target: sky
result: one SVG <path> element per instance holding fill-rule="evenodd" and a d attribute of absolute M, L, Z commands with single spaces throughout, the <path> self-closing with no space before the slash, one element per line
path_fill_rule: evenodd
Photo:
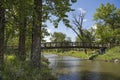
<path fill-rule="evenodd" d="M 77 2 L 72 5 L 72 8 L 76 10 L 74 11 L 77 12 L 81 11 L 85 13 L 85 17 L 83 23 L 83 28 L 87 29 L 91 27 L 95 24 L 95 21 L 93 19 L 93 15 L 95 14 L 97 7 L 98 9 L 101 3 L 105 4 L 109 2 L 110 3 L 115 5 L 115 7 L 120 8 L 120 0 L 77 0 Z M 53 23 L 47 22 L 48 27 L 47 28 L 49 33 L 60 32 L 61 32 L 67 35 L 67 37 L 70 37 L 72 41 L 75 41 L 75 37 L 77 36 L 71 29 L 66 27 L 62 22 L 60 22 L 58 28 L 53 28 L 55 27 L 51 24 Z M 50 35 L 49 37 L 45 37 L 45 40 L 48 42 L 50 42 Z M 72 13 L 69 13 L 69 15 L 70 17 Z"/>

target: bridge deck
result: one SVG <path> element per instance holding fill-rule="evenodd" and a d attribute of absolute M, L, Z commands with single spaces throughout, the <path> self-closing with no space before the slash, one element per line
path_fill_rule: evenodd
<path fill-rule="evenodd" d="M 97 49 L 102 48 L 110 47 L 110 45 L 108 44 L 103 44 L 97 43 L 91 42 L 93 43 L 85 42 L 44 42 L 46 43 L 41 43 L 42 50 L 43 49 L 49 49 L 62 48 L 97 48 L 95 49 L 99 48 Z"/>

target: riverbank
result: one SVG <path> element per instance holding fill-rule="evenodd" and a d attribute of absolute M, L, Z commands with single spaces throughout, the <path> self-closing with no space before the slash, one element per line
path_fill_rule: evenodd
<path fill-rule="evenodd" d="M 42 61 L 41 68 L 34 68 L 30 66 L 30 63 L 29 58 L 24 61 L 22 61 L 18 60 L 16 56 L 12 54 L 8 54 L 10 55 L 5 55 L 5 59 L 4 62 L 5 64 L 3 65 L 4 69 L 2 72 L 2 76 L 0 72 L 0 75 L 3 77 L 1 78 L 0 79 L 1 80 L 1 79 L 4 80 L 58 80 L 51 74 L 51 70 L 48 66 L 48 62 L 47 59 L 46 59 L 42 57 Z"/>
<path fill-rule="evenodd" d="M 59 56 L 70 56 L 79 58 L 83 59 L 87 59 L 101 61 L 109 61 L 116 62 L 120 62 L 120 46 L 118 47 L 114 47 L 107 50 L 106 51 L 105 53 L 101 54 L 100 54 L 96 52 L 98 50 L 87 50 L 87 54 L 85 54 L 85 52 L 81 50 L 82 51 L 71 51 L 73 50 L 64 52 L 50 51 L 45 51 L 42 53 L 47 54 L 55 54 Z M 94 56 L 95 56 L 93 59 L 89 59 Z"/>
<path fill-rule="evenodd" d="M 83 59 L 89 59 L 89 57 L 93 55 L 95 52 L 96 51 L 91 50 L 87 50 L 87 53 L 86 53 L 82 50 L 79 51 L 75 50 L 77 51 L 73 50 L 69 50 L 71 51 L 66 51 L 62 52 L 61 50 L 61 52 L 53 51 L 44 51 L 43 54 L 54 54 L 60 56 L 68 56 L 75 57 Z"/>
<path fill-rule="evenodd" d="M 96 56 L 94 60 L 98 60 L 109 61 L 116 62 L 120 62 L 120 46 L 116 47 L 115 47 L 108 49 L 104 54 L 98 55 L 97 58 Z"/>

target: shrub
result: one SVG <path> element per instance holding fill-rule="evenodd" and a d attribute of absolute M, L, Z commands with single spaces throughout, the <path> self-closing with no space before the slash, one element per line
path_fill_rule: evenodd
<path fill-rule="evenodd" d="M 6 55 L 5 58 L 4 70 L 2 72 L 3 76 L 2 74 L 3 77 L 3 80 L 56 80 L 56 78 L 55 78 L 51 75 L 51 71 L 48 67 L 48 66 L 40 68 L 34 68 L 30 66 L 29 61 L 30 60 L 23 61 L 19 61 L 15 55 Z M 47 63 L 43 62 L 41 62 L 45 64 L 42 64 L 42 66 L 47 65 Z"/>

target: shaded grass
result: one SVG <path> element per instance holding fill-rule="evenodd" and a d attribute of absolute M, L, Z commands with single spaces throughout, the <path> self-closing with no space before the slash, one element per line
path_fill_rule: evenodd
<path fill-rule="evenodd" d="M 28 59 L 24 61 L 19 61 L 15 55 L 5 55 L 5 61 L 4 59 L 5 64 L 3 65 L 4 69 L 2 72 L 2 79 L 5 80 L 57 80 L 56 78 L 51 75 L 51 69 L 48 68 L 48 64 L 47 59 L 43 58 L 42 61 L 42 67 L 40 68 L 35 68 L 31 67 L 29 63 L 31 62 L 28 60 Z"/>

